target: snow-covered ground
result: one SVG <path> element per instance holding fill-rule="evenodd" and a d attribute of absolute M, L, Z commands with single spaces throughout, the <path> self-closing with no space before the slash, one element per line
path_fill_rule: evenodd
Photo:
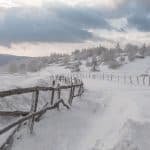
<path fill-rule="evenodd" d="M 129 63 L 125 64 L 119 68 L 117 69 L 111 69 L 107 67 L 109 66 L 103 65 L 100 66 L 100 70 L 102 70 L 104 72 L 108 72 L 123 73 L 129 74 L 133 75 L 132 74 L 134 75 L 148 73 L 150 74 L 150 58 L 149 56 L 143 59 L 137 59 L 132 62 L 127 62 Z"/>
<path fill-rule="evenodd" d="M 150 135 L 150 113 L 149 109 L 150 105 L 149 99 L 150 95 L 149 89 L 143 89 L 124 86 L 121 87 L 114 83 L 111 83 L 107 81 L 102 81 L 89 79 L 84 81 L 86 89 L 85 93 L 82 97 L 75 100 L 72 109 L 68 111 L 64 109 L 59 112 L 55 111 L 49 112 L 44 116 L 42 121 L 36 124 L 34 130 L 34 135 L 29 135 L 26 131 L 26 129 L 22 130 L 22 132 L 18 133 L 19 140 L 16 140 L 12 150 L 26 149 L 31 150 L 35 149 L 38 150 L 45 150 L 49 149 L 54 150 L 116 150 L 149 150 L 150 145 L 149 141 Z"/>
<path fill-rule="evenodd" d="M 0 91 L 23 87 L 22 88 L 28 87 L 35 86 L 37 85 L 40 86 L 44 85 L 45 86 L 49 86 L 51 83 L 50 79 L 50 75 L 58 74 L 63 73 L 67 73 L 70 71 L 63 68 L 64 67 L 60 67 L 57 65 L 53 65 L 51 66 L 50 66 L 41 70 L 41 71 L 35 73 L 17 74 L 11 74 L 1 73 L 0 76 L 1 85 L 0 87 Z M 31 106 L 31 104 L 32 94 L 24 94 L 20 95 L 16 95 L 4 98 L 0 98 L 0 111 L 5 110 L 5 111 L 20 110 L 29 111 Z M 14 117 L 4 117 L 0 116 L 0 129 L 17 119 Z M 49 99 L 49 95 L 50 93 L 41 92 L 40 95 L 39 99 L 40 99 L 39 104 L 40 106 L 39 107 L 43 106 Z M 0 137 L 0 145 L 3 143 L 8 136 L 11 131 L 1 136 Z"/>
<path fill-rule="evenodd" d="M 51 75 L 63 73 L 67 73 L 66 74 L 70 72 L 69 70 L 65 69 L 63 68 L 65 67 L 59 67 L 59 65 L 51 65 L 47 67 L 38 72 L 32 73 L 21 74 L 19 73 L 13 74 L 1 73 L 0 76 L 1 83 L 0 90 L 5 90 L 18 87 L 27 87 L 37 85 L 41 84 L 39 82 L 42 80 L 48 81 L 50 76 Z"/>
<path fill-rule="evenodd" d="M 135 60 L 131 62 L 126 62 L 128 63 L 124 64 L 120 67 L 116 69 L 111 69 L 107 66 L 109 65 L 106 65 L 103 63 L 97 67 L 99 71 L 100 70 L 101 72 L 108 73 L 113 73 L 120 74 L 133 75 L 148 74 L 150 74 L 150 57 L 148 57 L 150 56 L 146 57 L 143 59 L 135 59 Z M 91 67 L 86 67 L 86 62 L 84 61 L 82 61 L 82 65 L 80 67 L 81 71 L 84 72 L 89 72 L 91 69 Z"/>
<path fill-rule="evenodd" d="M 32 135 L 29 134 L 26 127 L 24 127 L 17 133 L 15 142 L 12 149 L 15 150 L 34 150 L 32 149 L 41 150 L 48 150 L 46 149 L 55 150 L 149 150 L 150 144 L 149 140 L 150 136 L 150 100 L 149 102 L 150 94 L 149 87 L 139 87 L 128 85 L 123 85 L 113 82 L 107 81 L 103 81 L 96 79 L 83 79 L 85 87 L 85 92 L 83 96 L 79 98 L 74 99 L 73 105 L 70 111 L 63 108 L 60 112 L 56 111 L 50 111 L 45 114 L 40 122 L 36 123 L 34 127 L 34 134 Z M 2 82 L 1 90 L 6 89 L 17 87 L 25 87 L 31 85 L 37 85 L 45 83 L 44 80 L 47 81 L 50 74 L 57 73 L 68 73 L 69 71 L 62 68 L 58 66 L 50 66 L 39 72 L 20 76 L 21 75 L 6 75 L 0 75 Z M 26 102 L 24 107 L 27 106 Z M 15 100 L 15 97 L 12 99 Z"/>

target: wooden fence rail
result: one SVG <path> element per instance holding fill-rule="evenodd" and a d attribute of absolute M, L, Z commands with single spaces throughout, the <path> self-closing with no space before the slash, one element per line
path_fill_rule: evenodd
<path fill-rule="evenodd" d="M 0 91 L 0 97 L 5 97 L 14 95 L 18 95 L 22 94 L 35 92 L 38 91 L 54 91 L 52 90 L 57 91 L 60 89 L 68 89 L 72 87 L 80 87 L 81 86 L 81 82 L 80 84 L 72 85 L 64 85 L 58 88 L 59 87 L 38 87 L 40 86 L 25 88 L 21 88 L 15 89 L 4 91 Z"/>
<path fill-rule="evenodd" d="M 15 126 L 20 124 L 26 121 L 27 120 L 31 119 L 32 118 L 40 115 L 46 113 L 47 110 L 57 109 L 56 108 L 58 109 L 59 108 L 59 104 L 61 103 L 66 107 L 67 107 L 68 110 L 69 108 L 69 106 L 65 104 L 63 100 L 60 100 L 52 106 L 48 107 L 45 108 L 39 111 L 35 112 L 32 113 L 26 116 L 21 118 L 22 119 L 19 119 L 11 124 L 0 130 L 0 135 L 8 131 L 12 128 L 15 127 Z"/>
<path fill-rule="evenodd" d="M 72 101 L 74 97 L 80 96 L 82 95 L 84 91 L 83 83 L 81 80 L 77 80 L 75 77 L 75 82 L 72 82 L 72 77 L 71 80 L 67 83 L 71 83 L 68 85 L 61 85 L 60 87 L 60 84 L 54 85 L 56 84 L 54 80 L 52 86 L 53 87 L 44 87 L 38 86 L 34 87 L 24 88 L 13 89 L 5 91 L 0 91 L 0 98 L 1 98 L 14 95 L 18 95 L 28 93 L 33 93 L 32 96 L 32 101 L 31 108 L 29 112 L 25 111 L 0 111 L 0 115 L 3 116 L 22 116 L 21 118 L 14 122 L 8 125 L 2 129 L 0 129 L 0 135 L 1 135 L 13 128 L 20 125 L 24 122 L 28 120 L 29 120 L 29 125 L 30 133 L 34 132 L 33 131 L 34 122 L 40 119 L 41 116 L 49 110 L 55 109 L 59 109 L 60 104 L 61 104 L 68 109 L 69 109 L 72 104 Z M 39 95 L 40 91 L 52 91 L 50 102 L 45 105 L 44 106 L 42 109 L 37 111 L 38 103 L 39 99 Z M 66 104 L 64 100 L 61 97 L 61 90 L 65 90 L 63 89 L 70 89 L 70 95 L 68 100 L 68 104 Z M 57 102 L 54 102 L 54 95 L 57 94 Z M 79 93 L 75 94 L 75 89 L 78 88 L 78 92 Z M 4 148 L 4 145 L 3 146 Z"/>
<path fill-rule="evenodd" d="M 0 111 L 0 116 L 15 116 L 13 117 L 21 116 L 25 116 L 29 114 L 29 111 Z"/>

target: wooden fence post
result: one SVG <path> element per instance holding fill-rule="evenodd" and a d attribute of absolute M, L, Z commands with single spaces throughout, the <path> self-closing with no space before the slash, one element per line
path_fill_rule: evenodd
<path fill-rule="evenodd" d="M 143 85 L 145 85 L 145 75 L 143 78 Z"/>
<path fill-rule="evenodd" d="M 130 84 L 134 83 L 132 81 L 132 76 L 130 76 Z"/>
<path fill-rule="evenodd" d="M 32 98 L 32 102 L 31 109 L 30 113 L 36 112 L 37 111 L 38 99 L 39 95 L 39 91 L 37 89 L 34 93 L 33 91 Z M 33 132 L 33 129 L 35 117 L 34 116 L 29 120 L 29 124 L 30 134 L 34 133 Z"/>
<path fill-rule="evenodd" d="M 126 75 L 124 75 L 124 84 L 126 84 Z"/>
<path fill-rule="evenodd" d="M 71 81 L 71 85 L 69 98 L 68 102 L 71 106 L 72 104 L 72 97 L 73 99 L 72 94 L 73 96 L 72 91 L 73 91 L 72 86 L 73 85 Z"/>
<path fill-rule="evenodd" d="M 83 82 L 82 82 L 81 86 L 82 92 L 81 90 L 81 94 L 80 97 L 84 92 Z"/>
<path fill-rule="evenodd" d="M 72 97 L 74 97 L 75 93 L 74 95 L 75 90 L 75 86 L 73 86 L 72 91 Z"/>
<path fill-rule="evenodd" d="M 57 85 L 58 91 L 58 98 L 57 96 L 58 100 L 60 100 L 61 94 L 60 84 Z"/>
<path fill-rule="evenodd" d="M 54 88 L 51 93 L 51 105 L 53 105 L 54 101 L 54 97 L 55 91 Z"/>
<path fill-rule="evenodd" d="M 120 76 L 118 74 L 118 84 L 120 80 Z"/>
<path fill-rule="evenodd" d="M 55 91 L 53 87 L 51 94 L 51 103 L 50 101 L 51 105 L 53 105 L 54 99 L 54 97 Z M 52 85 L 54 88 L 55 84 L 55 80 L 53 80 Z"/>
<path fill-rule="evenodd" d="M 55 84 L 55 80 L 52 81 L 52 85 L 54 88 Z"/>
<path fill-rule="evenodd" d="M 58 87 L 57 98 L 57 103 L 59 101 L 61 97 L 61 93 L 60 84 L 58 82 L 57 89 Z M 59 111 L 59 104 L 57 108 Z"/>
<path fill-rule="evenodd" d="M 139 86 L 139 76 L 137 76 L 137 83 Z"/>
<path fill-rule="evenodd" d="M 78 91 L 78 96 L 81 96 L 81 86 L 80 84 Z"/>
<path fill-rule="evenodd" d="M 113 79 L 113 75 L 111 73 L 111 82 Z"/>
<path fill-rule="evenodd" d="M 103 72 L 103 81 L 105 78 L 105 74 Z"/>

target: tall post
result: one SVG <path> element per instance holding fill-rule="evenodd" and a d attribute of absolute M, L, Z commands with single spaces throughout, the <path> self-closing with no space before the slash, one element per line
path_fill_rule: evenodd
<path fill-rule="evenodd" d="M 57 88 L 58 92 L 57 90 L 57 101 L 59 101 L 61 97 L 61 93 L 60 84 L 58 82 Z M 59 111 L 59 104 L 57 108 Z"/>
<path fill-rule="evenodd" d="M 33 91 L 32 98 L 32 102 L 31 109 L 30 113 L 36 112 L 37 111 L 38 99 L 39 95 L 39 91 L 37 89 L 34 93 Z M 34 133 L 33 132 L 33 129 L 35 117 L 34 116 L 29 120 L 29 124 L 30 134 Z"/>
<path fill-rule="evenodd" d="M 73 90 L 72 85 L 73 85 L 71 81 L 71 86 L 70 91 L 69 100 L 68 101 L 71 106 L 72 104 L 72 97 L 73 99 L 72 94 L 73 96 L 72 92 Z"/>
<path fill-rule="evenodd" d="M 126 75 L 124 75 L 124 84 L 126 84 Z"/>
<path fill-rule="evenodd" d="M 139 85 L 139 76 L 137 76 L 137 85 Z"/>
<path fill-rule="evenodd" d="M 132 81 L 132 76 L 130 76 L 130 84 L 134 83 Z"/>
<path fill-rule="evenodd" d="M 145 76 L 143 76 L 143 85 L 145 85 Z"/>
<path fill-rule="evenodd" d="M 118 84 L 120 80 L 120 76 L 118 74 Z"/>
<path fill-rule="evenodd" d="M 58 98 L 57 96 L 58 100 L 60 100 L 61 94 L 60 84 L 58 83 L 57 87 L 58 89 Z"/>
<path fill-rule="evenodd" d="M 105 74 L 103 72 L 103 81 L 105 78 Z"/>
<path fill-rule="evenodd" d="M 54 101 L 54 97 L 55 91 L 53 87 L 51 94 L 51 105 L 53 105 Z"/>
<path fill-rule="evenodd" d="M 113 79 L 113 75 L 111 73 L 111 82 Z"/>
<path fill-rule="evenodd" d="M 53 88 L 51 94 L 51 104 L 52 106 L 54 102 L 54 98 L 55 90 L 54 88 L 55 84 L 55 80 L 53 80 L 52 83 Z"/>
<path fill-rule="evenodd" d="M 75 86 L 73 86 L 72 89 L 72 99 L 74 96 L 75 90 Z"/>

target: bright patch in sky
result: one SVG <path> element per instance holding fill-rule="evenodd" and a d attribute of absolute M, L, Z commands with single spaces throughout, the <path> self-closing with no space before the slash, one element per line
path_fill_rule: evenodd
<path fill-rule="evenodd" d="M 0 2 L 0 6 L 3 7 L 11 7 L 23 5 L 34 6 L 41 6 L 45 3 L 47 2 L 56 3 L 64 3 L 70 5 L 78 5 L 93 6 L 103 7 L 116 8 L 117 6 L 118 5 L 124 2 L 126 0 L 74 0 L 76 1 L 70 0 L 1 0 Z"/>
<path fill-rule="evenodd" d="M 108 21 L 112 27 L 113 27 L 120 31 L 126 30 L 128 27 L 128 23 L 126 18 L 121 18 L 117 19 L 109 19 Z"/>
<path fill-rule="evenodd" d="M 0 7 L 9 8 L 19 6 L 19 3 L 15 3 L 14 1 L 10 0 L 0 0 Z"/>

